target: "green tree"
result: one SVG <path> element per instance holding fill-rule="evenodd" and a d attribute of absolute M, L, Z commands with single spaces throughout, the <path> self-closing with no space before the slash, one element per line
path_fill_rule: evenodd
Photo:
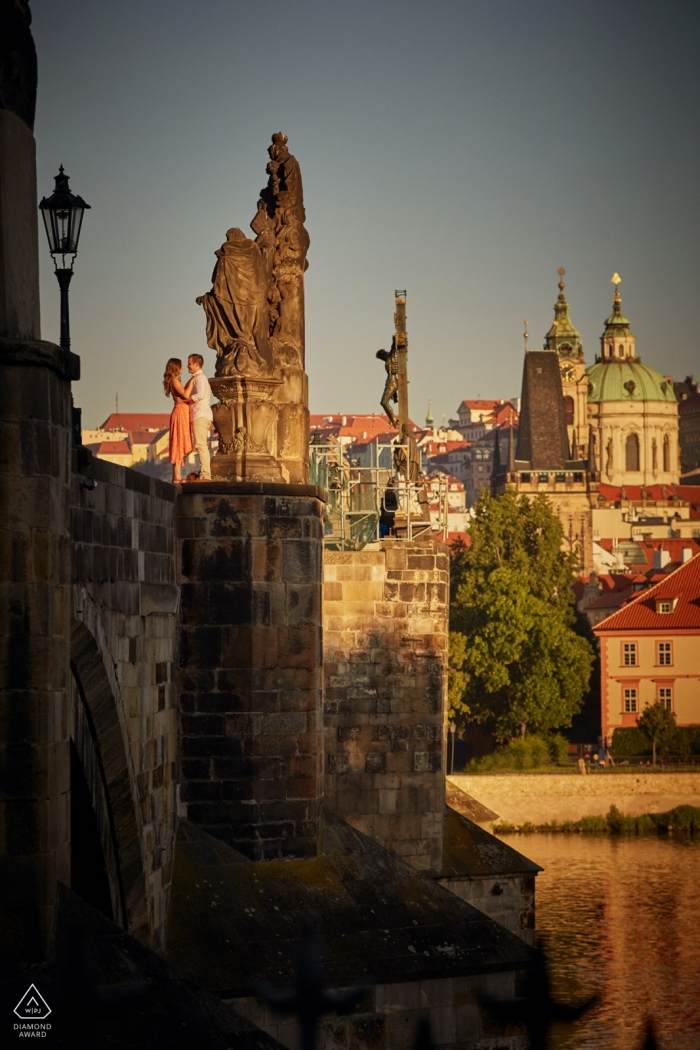
<path fill-rule="evenodd" d="M 594 655 L 589 643 L 572 629 L 575 619 L 572 585 L 575 569 L 575 557 L 561 551 L 562 526 L 545 497 L 538 496 L 532 501 L 509 492 L 495 500 L 485 493 L 480 497 L 471 529 L 469 550 L 459 550 L 459 580 L 451 606 L 450 675 L 450 717 L 493 723 L 497 737 L 503 741 L 524 732 L 523 726 L 540 733 L 571 724 L 571 718 L 580 708 L 589 680 Z"/>
<path fill-rule="evenodd" d="M 656 766 L 656 753 L 657 745 L 662 746 L 666 741 L 671 739 L 676 729 L 676 720 L 675 713 L 658 702 L 646 707 L 642 714 L 637 719 L 637 726 L 644 734 L 652 746 L 653 765 Z"/>

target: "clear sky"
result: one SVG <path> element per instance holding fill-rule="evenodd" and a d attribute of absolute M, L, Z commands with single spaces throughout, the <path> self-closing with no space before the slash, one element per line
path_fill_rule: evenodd
<path fill-rule="evenodd" d="M 211 375 L 215 354 L 205 346 L 205 315 L 194 299 L 209 288 L 214 255 L 230 226 L 248 228 L 265 175 L 270 134 L 282 130 L 301 165 L 311 245 L 306 279 L 307 357 L 312 412 L 376 412 L 385 374 L 374 352 L 391 341 L 394 288 L 407 288 L 411 414 L 419 421 L 431 396 L 435 417 L 452 416 L 463 397 L 510 397 L 520 393 L 523 319 L 530 321 L 531 346 L 539 347 L 552 318 L 558 267 L 564 265 L 571 313 L 591 363 L 612 298 L 611 274 L 621 273 L 623 304 L 644 362 L 678 379 L 700 371 L 698 340 L 700 93 L 697 56 L 700 4 L 691 0 L 152 0 L 31 0 L 39 64 L 37 122 L 39 196 L 50 194 L 60 162 L 71 177 L 71 187 L 89 202 L 71 292 L 73 350 L 81 355 L 83 378 L 74 393 L 86 426 L 96 426 L 113 410 L 117 391 L 121 411 L 168 411 L 160 382 L 166 358 L 201 350 Z M 58 341 L 58 290 L 41 230 L 43 337 Z"/>

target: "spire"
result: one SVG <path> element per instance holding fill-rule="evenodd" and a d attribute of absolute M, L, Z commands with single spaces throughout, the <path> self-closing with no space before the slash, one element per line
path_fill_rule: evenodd
<path fill-rule="evenodd" d="M 557 271 L 560 279 L 558 283 L 559 293 L 554 308 L 555 317 L 552 325 L 545 338 L 544 349 L 557 352 L 566 357 L 582 357 L 583 349 L 580 342 L 580 335 L 571 322 L 569 315 L 569 306 L 564 293 L 565 285 L 563 278 L 566 271 L 561 266 Z"/>
<path fill-rule="evenodd" d="M 425 420 L 426 428 L 430 429 L 434 429 L 434 419 L 432 413 L 431 404 L 431 400 L 429 397 L 428 402 L 428 407 L 426 416 Z"/>
<path fill-rule="evenodd" d="M 636 358 L 635 339 L 630 327 L 630 321 L 621 312 L 621 298 L 619 288 L 621 281 L 620 275 L 616 272 L 611 279 L 615 289 L 613 299 L 613 312 L 606 320 L 603 335 L 601 336 L 602 360 L 619 359 Z"/>

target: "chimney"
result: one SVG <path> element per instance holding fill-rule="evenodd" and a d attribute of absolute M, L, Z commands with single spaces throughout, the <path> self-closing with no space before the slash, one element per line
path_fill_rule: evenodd
<path fill-rule="evenodd" d="M 671 560 L 671 556 L 669 551 L 662 548 L 654 551 L 653 556 L 653 568 L 656 570 L 662 570 Z"/>
<path fill-rule="evenodd" d="M 685 546 L 682 550 L 681 560 L 682 564 L 686 564 L 693 556 L 693 552 L 691 548 Z"/>

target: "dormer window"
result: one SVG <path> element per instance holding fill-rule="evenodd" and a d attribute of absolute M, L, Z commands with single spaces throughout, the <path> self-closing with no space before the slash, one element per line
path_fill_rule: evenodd
<path fill-rule="evenodd" d="M 676 607 L 678 600 L 677 598 L 666 598 L 656 600 L 656 613 L 660 615 L 667 615 L 673 613 Z"/>

